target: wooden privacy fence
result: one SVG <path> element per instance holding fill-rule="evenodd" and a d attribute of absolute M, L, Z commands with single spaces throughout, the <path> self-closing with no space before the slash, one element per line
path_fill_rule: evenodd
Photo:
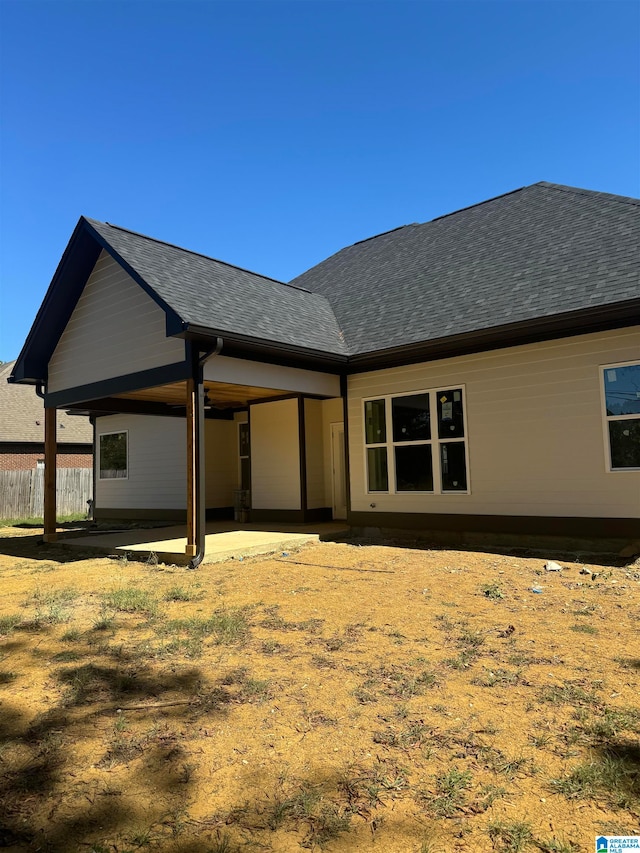
<path fill-rule="evenodd" d="M 34 470 L 0 471 L 0 518 L 10 519 L 42 517 L 44 512 L 43 498 L 44 494 L 44 468 Z M 93 495 L 93 471 L 89 468 L 59 468 L 57 472 L 57 486 L 56 515 L 62 516 L 80 513 L 86 513 L 88 509 L 87 502 Z"/>

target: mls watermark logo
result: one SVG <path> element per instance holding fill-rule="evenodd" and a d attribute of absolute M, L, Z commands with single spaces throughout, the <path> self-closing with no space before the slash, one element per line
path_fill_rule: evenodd
<path fill-rule="evenodd" d="M 624 851 L 640 851 L 640 836 L 601 836 L 596 839 L 595 848 L 596 853 L 624 853 Z"/>

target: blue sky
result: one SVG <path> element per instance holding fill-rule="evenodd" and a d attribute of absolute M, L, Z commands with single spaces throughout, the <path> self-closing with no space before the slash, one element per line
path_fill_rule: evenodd
<path fill-rule="evenodd" d="M 423 221 L 541 179 L 632 196 L 640 196 L 640 3 L 562 1 L 455 2 L 315 0 L 207 2 L 120 2 L 0 0 L 1 63 L 0 360 L 16 358 L 68 239 L 81 214 L 118 224 L 286 281 L 352 242 L 409 222 Z"/>

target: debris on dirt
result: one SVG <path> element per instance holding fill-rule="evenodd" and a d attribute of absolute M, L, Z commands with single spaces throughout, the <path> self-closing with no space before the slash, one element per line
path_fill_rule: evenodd
<path fill-rule="evenodd" d="M 531 589 L 532 592 L 538 594 L 542 594 L 543 592 L 543 588 L 539 586 L 533 586 Z"/>
<path fill-rule="evenodd" d="M 512 635 L 516 630 L 514 625 L 509 625 L 507 628 L 498 632 L 498 637 L 502 638 L 506 638 Z"/>
<path fill-rule="evenodd" d="M 547 572 L 561 572 L 564 568 L 556 562 L 552 561 L 546 562 L 544 567 Z"/>
<path fill-rule="evenodd" d="M 585 566 L 580 569 L 580 574 L 583 575 L 590 575 L 592 574 L 592 570 L 588 567 Z"/>
<path fill-rule="evenodd" d="M 619 555 L 624 558 L 640 556 L 640 540 L 635 540 L 620 550 Z"/>

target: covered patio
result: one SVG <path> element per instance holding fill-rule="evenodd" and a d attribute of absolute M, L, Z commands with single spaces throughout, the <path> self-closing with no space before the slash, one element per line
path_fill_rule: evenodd
<path fill-rule="evenodd" d="M 214 563 L 230 559 L 290 550 L 315 542 L 345 538 L 350 530 L 344 522 L 325 522 L 313 524 L 296 524 L 240 523 L 233 521 L 211 521 L 206 523 L 205 544 L 203 563 Z M 160 528 L 139 528 L 107 532 L 97 531 L 84 536 L 66 538 L 62 535 L 60 541 L 71 548 L 94 549 L 102 554 L 106 553 L 144 562 L 155 559 L 161 562 L 178 565 L 187 565 L 190 558 L 186 552 L 187 536 L 187 525 L 172 525 Z"/>

